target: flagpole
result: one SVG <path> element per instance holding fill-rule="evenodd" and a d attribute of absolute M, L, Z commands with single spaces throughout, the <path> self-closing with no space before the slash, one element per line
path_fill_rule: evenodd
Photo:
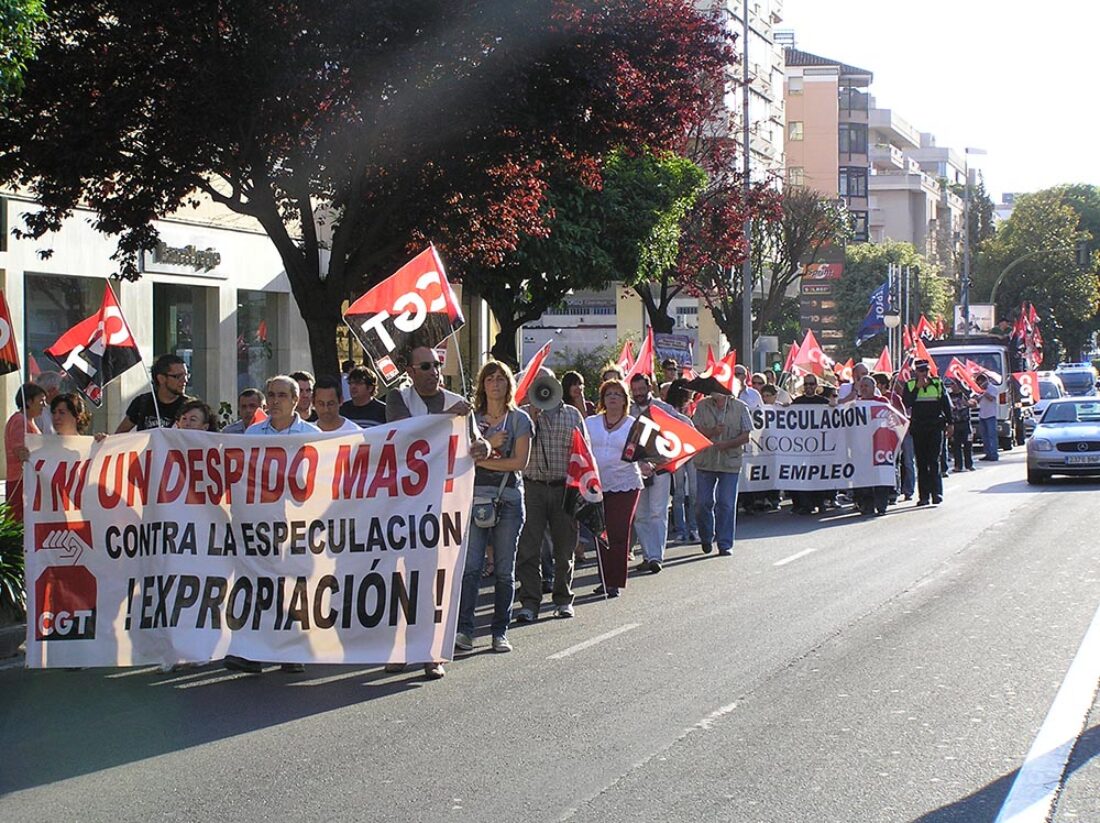
<path fill-rule="evenodd" d="M 601 535 L 594 535 L 598 572 L 601 586 L 603 590 L 603 598 L 608 600 L 608 587 L 604 573 L 602 553 L 603 549 Z"/>
<path fill-rule="evenodd" d="M 161 427 L 162 418 L 158 399 L 158 387 L 154 375 L 152 374 L 151 367 L 146 366 L 143 357 L 141 361 L 152 385 L 152 396 L 155 413 L 158 421 L 158 427 Z M 106 287 L 111 293 L 117 306 L 119 306 L 121 311 L 121 304 L 117 295 L 111 285 L 109 277 L 105 281 Z"/>

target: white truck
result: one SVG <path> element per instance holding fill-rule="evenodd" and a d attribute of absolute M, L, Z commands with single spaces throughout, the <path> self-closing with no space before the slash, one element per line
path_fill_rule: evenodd
<path fill-rule="evenodd" d="M 957 337 L 927 343 L 927 348 L 935 363 L 942 378 L 953 357 L 965 364 L 968 360 L 999 376 L 1001 380 L 997 413 L 997 426 L 999 445 L 1002 450 L 1011 450 L 1014 445 L 1023 445 L 1026 437 L 1024 420 L 1030 413 L 1030 407 L 1022 402 L 1019 389 L 1011 374 L 1022 370 L 1007 339 L 990 335 L 971 336 L 967 338 Z M 972 413 L 973 426 L 976 436 L 979 430 L 977 422 L 978 412 L 976 408 Z"/>

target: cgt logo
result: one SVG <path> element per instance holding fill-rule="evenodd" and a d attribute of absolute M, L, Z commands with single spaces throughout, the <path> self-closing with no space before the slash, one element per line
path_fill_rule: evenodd
<path fill-rule="evenodd" d="M 85 550 L 92 550 L 92 536 L 91 523 L 87 521 L 73 521 L 71 522 L 53 522 L 36 524 L 34 535 L 35 551 L 46 550 L 57 551 L 60 560 L 71 561 L 74 565 L 78 563 Z"/>
<path fill-rule="evenodd" d="M 96 579 L 87 568 L 80 566 L 59 566 L 46 568 L 35 582 L 35 637 L 37 641 L 58 640 L 89 640 L 95 637 L 97 591 Z"/>

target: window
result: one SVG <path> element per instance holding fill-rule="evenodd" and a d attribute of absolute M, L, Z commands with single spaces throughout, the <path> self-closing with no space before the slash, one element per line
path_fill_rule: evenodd
<path fill-rule="evenodd" d="M 802 77 L 791 77 L 788 81 L 788 93 L 794 95 L 798 95 L 803 93 L 803 84 L 804 82 Z"/>
<path fill-rule="evenodd" d="M 787 182 L 789 186 L 796 187 L 801 187 L 805 185 L 805 176 L 803 167 L 789 167 L 787 170 Z"/>
<path fill-rule="evenodd" d="M 277 339 L 278 295 L 259 291 L 237 290 L 237 327 L 238 391 L 251 387 L 263 389 L 267 378 L 277 373 L 275 358 L 275 346 Z"/>
<path fill-rule="evenodd" d="M 207 361 L 210 350 L 206 319 L 206 302 L 211 290 L 198 286 L 157 283 L 153 285 L 153 356 L 170 353 L 181 357 L 186 363 L 190 376 L 187 388 L 187 394 L 205 399 L 216 407 L 219 398 L 210 396 L 207 369 Z"/>
<path fill-rule="evenodd" d="M 839 89 L 839 108 L 844 111 L 861 111 L 866 112 L 869 108 L 869 95 L 859 91 L 851 87 L 843 87 Z"/>
<path fill-rule="evenodd" d="M 788 124 L 788 139 L 792 141 L 803 141 L 803 121 L 790 121 Z"/>
<path fill-rule="evenodd" d="M 853 211 L 851 212 L 853 232 L 853 240 L 857 242 L 866 242 L 868 239 L 868 212 Z"/>
<path fill-rule="evenodd" d="M 36 368 L 45 371 L 61 371 L 56 365 L 43 351 L 53 345 L 56 340 L 73 326 L 97 312 L 101 305 L 106 281 L 100 277 L 92 278 L 26 273 L 25 280 L 24 351 L 26 355 L 27 380 L 33 376 Z M 92 416 L 92 431 L 114 430 L 118 419 L 109 422 L 104 408 L 85 403 Z M 61 385 L 61 392 L 74 392 L 77 388 L 66 376 Z"/>
<path fill-rule="evenodd" d="M 867 141 L 868 133 L 866 124 L 852 123 L 844 123 L 839 126 L 839 151 L 841 155 L 867 154 Z"/>
<path fill-rule="evenodd" d="M 862 198 L 867 196 L 867 178 L 868 174 L 866 167 L 840 167 L 839 173 L 838 194 L 842 197 L 849 197 Z"/>

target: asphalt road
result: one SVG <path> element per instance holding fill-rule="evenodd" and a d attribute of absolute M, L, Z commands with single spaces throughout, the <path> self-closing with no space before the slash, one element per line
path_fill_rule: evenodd
<path fill-rule="evenodd" d="M 734 557 L 703 556 L 696 547 L 675 548 L 663 574 L 632 577 L 623 597 L 607 602 L 590 597 L 595 570 L 581 569 L 577 617 L 513 628 L 514 653 L 494 656 L 485 637 L 438 682 L 425 683 L 416 672 L 390 676 L 377 667 L 307 667 L 306 674 L 237 675 L 213 666 L 173 675 L 139 670 L 0 671 L 0 821 L 284 820 L 763 821 L 978 821 L 995 819 L 1045 720 L 1068 711 L 1051 708 L 1100 605 L 1100 481 L 1068 480 L 1037 488 L 1025 485 L 1022 449 L 993 466 L 948 479 L 945 505 L 925 510 L 906 503 L 870 520 L 848 512 L 810 519 L 779 513 L 740 519 Z M 1100 717 L 1094 681 L 1085 704 L 1068 710 L 1081 734 L 1066 741 L 1069 760 L 1053 819 L 1100 821 Z"/>

